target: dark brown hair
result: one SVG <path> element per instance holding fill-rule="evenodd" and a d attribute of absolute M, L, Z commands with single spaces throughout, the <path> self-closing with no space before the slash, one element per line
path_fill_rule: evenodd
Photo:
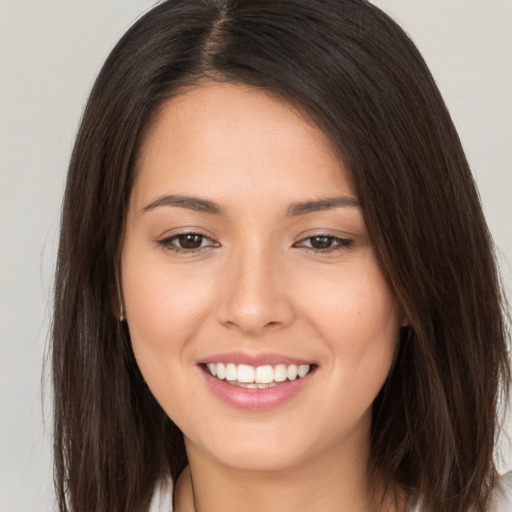
<path fill-rule="evenodd" d="M 371 444 L 371 466 L 414 500 L 420 497 L 430 512 L 485 511 L 495 478 L 493 451 L 497 429 L 497 406 L 500 392 L 508 392 L 509 375 L 504 310 L 491 241 L 475 186 L 456 132 L 437 87 L 416 47 L 394 21 L 365 0 L 172 0 L 160 4 L 137 21 L 114 48 L 96 80 L 86 108 L 71 159 L 63 208 L 56 278 L 53 335 L 53 359 L 55 476 L 60 512 L 146 511 L 156 482 L 169 474 L 174 481 L 187 463 L 182 435 L 149 392 L 135 361 L 127 327 L 115 317 L 116 280 L 123 229 L 140 144 L 152 117 L 165 100 L 206 78 L 238 82 L 270 90 L 313 119 L 329 137 L 350 173 L 382 271 L 409 318 L 410 327 L 403 329 L 395 364 L 374 405 Z"/>

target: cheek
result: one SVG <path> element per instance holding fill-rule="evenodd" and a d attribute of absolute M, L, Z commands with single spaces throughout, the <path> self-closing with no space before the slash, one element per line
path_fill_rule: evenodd
<path fill-rule="evenodd" d="M 195 390 L 189 386 L 189 379 L 184 371 L 190 359 L 189 342 L 206 308 L 205 291 L 204 286 L 200 286 L 201 276 L 188 275 L 186 268 L 177 274 L 170 272 L 165 260 L 158 261 L 131 250 L 123 259 L 122 287 L 130 336 L 135 357 L 140 370 L 152 393 L 170 417 L 175 418 L 189 417 L 193 421 L 199 421 L 196 410 L 192 407 Z"/>
<path fill-rule="evenodd" d="M 395 299 L 376 264 L 372 262 L 363 267 L 347 269 L 347 272 L 338 272 L 336 278 L 332 277 L 329 281 L 330 285 L 318 281 L 309 283 L 307 299 L 304 299 L 304 314 L 308 314 L 309 322 L 315 329 L 328 348 L 323 365 L 332 368 L 330 387 L 333 400 L 346 405 L 350 403 L 345 409 L 356 414 L 369 407 L 385 381 L 393 362 L 398 342 L 400 325 L 400 312 Z"/>
<path fill-rule="evenodd" d="M 341 355 L 346 361 L 337 360 L 337 371 L 343 375 L 342 381 L 352 382 L 351 388 L 352 400 L 359 403 L 362 408 L 369 408 L 386 380 L 394 360 L 399 336 L 399 323 L 394 298 L 386 291 L 388 287 L 384 286 L 370 293 L 362 293 L 359 301 L 357 311 L 354 311 L 354 322 L 349 325 L 347 317 L 343 325 L 339 325 L 340 329 L 345 325 L 345 338 L 340 344 Z"/>
<path fill-rule="evenodd" d="M 331 273 L 304 280 L 302 278 L 303 285 L 297 296 L 301 298 L 300 302 L 303 316 L 308 317 L 309 321 L 332 342 L 333 348 L 347 344 L 347 349 L 362 350 L 368 344 L 385 342 L 390 339 L 395 340 L 399 331 L 400 317 L 398 305 L 376 263 L 371 260 L 362 264 L 336 269 Z"/>
<path fill-rule="evenodd" d="M 187 334 L 187 330 L 196 324 L 205 307 L 206 299 L 205 287 L 201 285 L 199 276 L 193 274 L 187 275 L 187 269 L 180 270 L 179 274 L 170 271 L 165 261 L 156 261 L 150 258 L 145 260 L 134 254 L 124 258 L 122 283 L 127 317 L 134 342 L 139 341 L 156 345 L 162 343 L 166 346 L 173 346 L 172 341 L 182 339 Z"/>
<path fill-rule="evenodd" d="M 205 289 L 203 276 L 193 273 L 185 267 L 172 271 L 165 255 L 151 253 L 149 257 L 144 247 L 140 248 L 128 239 L 123 255 L 122 266 L 122 287 L 128 324 L 133 350 L 140 369 L 146 381 L 156 397 L 162 403 L 166 401 L 167 390 L 177 386 L 172 382 L 183 382 L 182 367 L 190 359 L 188 342 L 191 338 L 197 325 L 201 323 L 204 312 L 208 309 L 206 304 L 208 293 Z"/>

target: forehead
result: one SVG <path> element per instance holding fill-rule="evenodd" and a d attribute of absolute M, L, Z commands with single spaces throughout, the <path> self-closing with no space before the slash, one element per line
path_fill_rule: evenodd
<path fill-rule="evenodd" d="M 236 190 L 255 195 L 265 185 L 271 185 L 276 194 L 284 188 L 291 194 L 325 196 L 338 192 L 353 194 L 347 175 L 328 137 L 313 123 L 287 102 L 261 90 L 238 84 L 208 82 L 172 98 L 162 105 L 146 134 L 139 158 L 138 174 L 133 195 L 155 195 L 163 193 L 193 193 L 209 195 Z"/>

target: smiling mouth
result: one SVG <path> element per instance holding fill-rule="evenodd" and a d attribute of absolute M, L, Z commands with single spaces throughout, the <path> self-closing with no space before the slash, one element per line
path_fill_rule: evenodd
<path fill-rule="evenodd" d="M 250 389 L 264 389 L 301 379 L 310 373 L 317 367 L 313 364 L 295 365 L 278 364 L 274 365 L 253 366 L 242 364 L 237 365 L 233 363 L 209 363 L 201 365 L 204 371 L 213 377 L 232 385 Z"/>

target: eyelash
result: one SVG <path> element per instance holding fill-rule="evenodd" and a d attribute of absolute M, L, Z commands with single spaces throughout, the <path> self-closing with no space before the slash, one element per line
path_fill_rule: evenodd
<path fill-rule="evenodd" d="M 175 252 L 182 253 L 195 253 L 203 250 L 207 247 L 218 247 L 219 245 L 206 236 L 200 233 L 194 232 L 182 232 L 162 239 L 157 241 L 158 245 L 164 248 Z M 179 241 L 180 238 L 185 238 L 188 237 L 201 237 L 201 246 L 196 248 L 188 249 L 174 244 L 175 241 Z M 202 244 L 204 240 L 208 240 L 212 243 L 204 247 Z"/>
<path fill-rule="evenodd" d="M 213 241 L 205 235 L 197 232 L 182 232 L 162 239 L 157 241 L 158 245 L 164 248 L 175 252 L 188 254 L 202 251 L 206 248 L 211 247 L 219 247 L 218 243 Z M 354 241 L 352 239 L 342 238 L 326 234 L 316 234 L 305 238 L 294 244 L 293 247 L 298 247 L 320 254 L 327 254 L 336 251 L 344 250 L 348 249 L 352 246 Z M 201 246 L 194 248 L 188 248 L 180 247 L 174 243 L 187 237 L 201 237 Z M 310 241 L 316 239 L 322 239 L 331 246 L 319 248 L 304 245 L 305 241 Z M 202 245 L 204 241 L 211 241 L 208 245 Z"/>
<path fill-rule="evenodd" d="M 294 245 L 294 247 L 301 247 L 307 250 L 317 253 L 322 254 L 331 253 L 331 252 L 349 249 L 353 244 L 354 241 L 352 239 L 337 237 L 333 235 L 323 234 L 317 234 L 306 237 Z M 310 241 L 314 239 L 323 239 L 332 245 L 328 247 L 323 249 L 305 246 L 303 245 L 305 241 Z"/>

